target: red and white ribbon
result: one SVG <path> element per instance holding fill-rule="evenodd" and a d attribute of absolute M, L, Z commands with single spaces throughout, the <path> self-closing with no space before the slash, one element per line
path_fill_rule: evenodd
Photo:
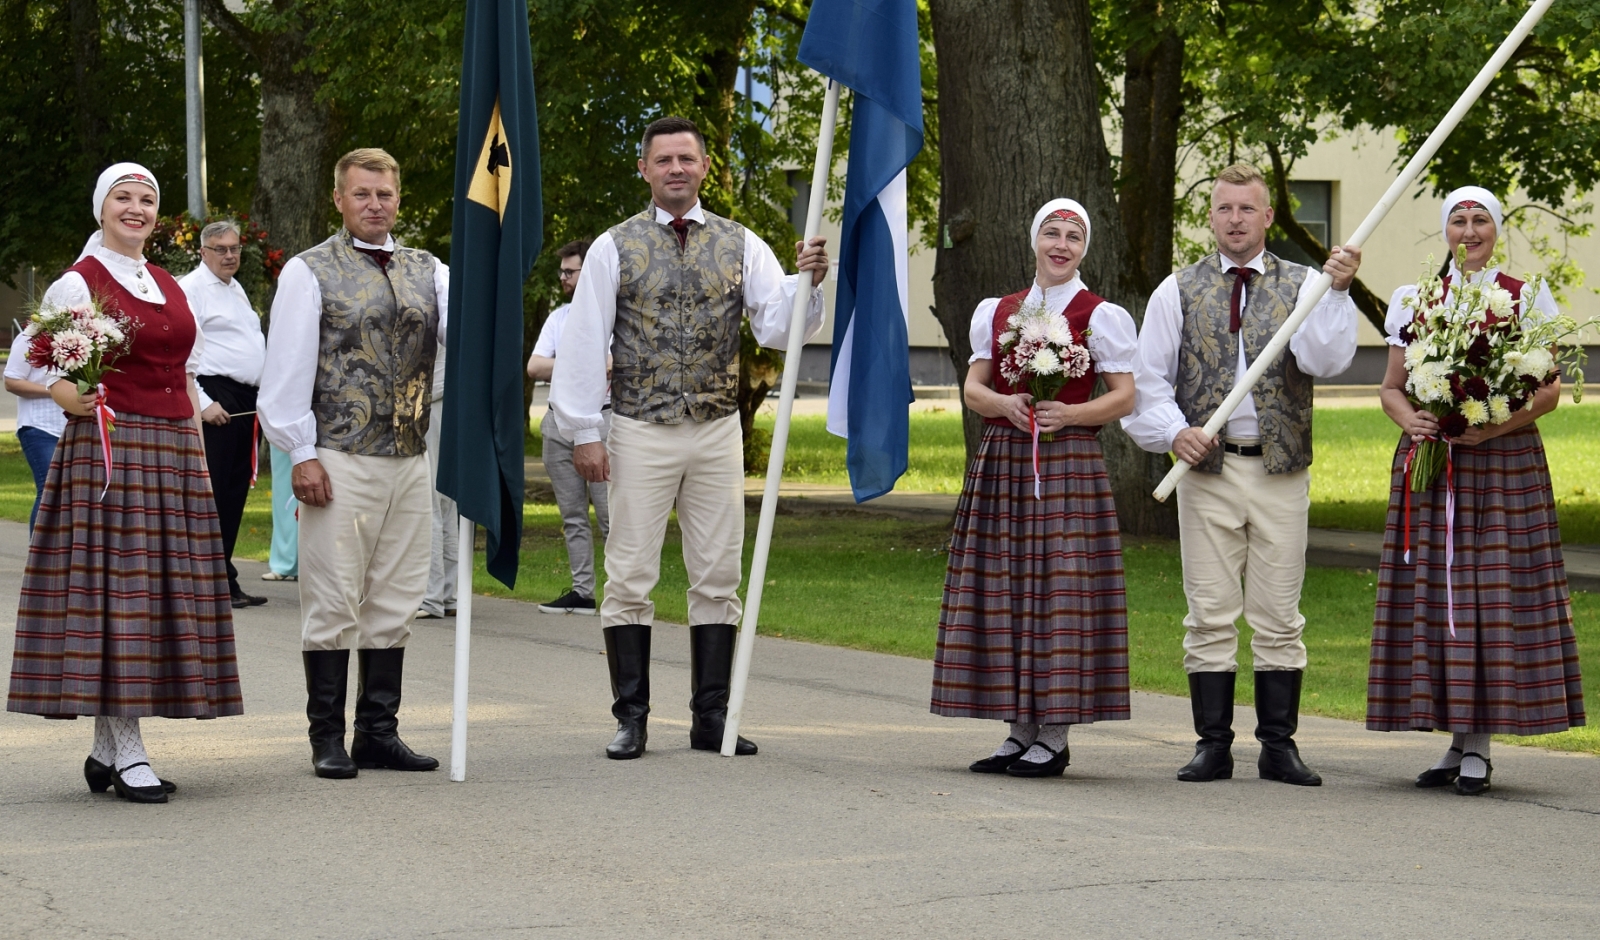
<path fill-rule="evenodd" d="M 1447 454 L 1445 470 L 1446 482 L 1446 535 L 1445 558 L 1447 621 L 1452 638 L 1456 637 L 1453 597 L 1454 521 L 1456 498 L 1453 475 L 1453 443 L 1445 439 Z M 1404 549 L 1403 558 L 1406 564 L 1411 564 L 1411 492 L 1412 464 L 1419 444 L 1413 443 L 1405 459 L 1403 477 Z"/>
<path fill-rule="evenodd" d="M 111 450 L 110 433 L 114 429 L 115 413 L 107 403 L 107 391 L 103 383 L 97 385 L 97 394 L 95 409 L 98 430 L 102 446 L 102 452 L 105 481 L 101 496 L 102 501 L 108 491 L 113 469 L 113 463 Z"/>
<path fill-rule="evenodd" d="M 259 415 L 253 416 L 250 488 L 255 489 L 258 480 L 260 432 Z"/>
<path fill-rule="evenodd" d="M 1039 464 L 1039 427 L 1035 410 L 1030 406 L 1030 419 L 1032 443 L 1032 464 L 1034 476 L 1036 502 L 1042 499 L 1042 491 Z"/>

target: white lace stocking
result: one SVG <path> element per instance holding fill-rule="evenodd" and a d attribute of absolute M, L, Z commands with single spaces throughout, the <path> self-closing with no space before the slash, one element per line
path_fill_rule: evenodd
<path fill-rule="evenodd" d="M 127 786 L 134 787 L 158 786 L 161 782 L 150 767 L 140 731 L 138 718 L 126 718 L 106 717 L 101 720 L 106 722 L 111 734 L 115 749 L 115 766 Z"/>

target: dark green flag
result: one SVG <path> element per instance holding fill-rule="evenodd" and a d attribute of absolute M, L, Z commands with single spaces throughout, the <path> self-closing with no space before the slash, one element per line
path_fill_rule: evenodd
<path fill-rule="evenodd" d="M 462 72 L 451 254 L 447 368 L 437 489 L 454 499 L 463 515 L 487 529 L 487 571 L 508 586 L 515 586 L 524 497 L 523 324 L 523 285 L 542 244 L 542 210 L 536 105 L 526 0 L 468 0 Z"/>

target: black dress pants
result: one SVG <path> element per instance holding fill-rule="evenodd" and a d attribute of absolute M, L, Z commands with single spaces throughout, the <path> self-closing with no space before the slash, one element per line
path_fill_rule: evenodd
<path fill-rule="evenodd" d="M 256 415 L 240 413 L 256 411 L 258 389 L 224 376 L 203 376 L 197 376 L 197 382 L 213 400 L 234 417 L 225 425 L 202 424 L 206 455 L 220 521 L 230 593 L 241 594 L 237 571 L 232 558 L 250 488 L 252 456 L 258 446 Z"/>

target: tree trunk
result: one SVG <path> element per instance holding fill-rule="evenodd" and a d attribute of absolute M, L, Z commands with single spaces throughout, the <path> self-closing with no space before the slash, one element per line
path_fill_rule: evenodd
<path fill-rule="evenodd" d="M 250 29 L 219 0 L 204 0 L 205 12 L 212 24 L 240 50 L 253 59 L 260 73 L 262 123 L 256 185 L 251 209 L 254 219 L 267 231 L 269 244 L 291 257 L 322 241 L 328 234 L 329 195 L 332 185 L 330 158 L 336 131 L 330 106 L 315 99 L 321 80 L 307 69 L 297 69 L 311 54 L 304 31 L 296 28 L 271 33 Z"/>
<path fill-rule="evenodd" d="M 934 279 L 935 315 L 943 327 L 959 379 L 964 382 L 970 351 L 968 324 L 978 301 L 1024 289 L 1031 283 L 1034 266 L 1027 228 L 1036 209 L 1052 197 L 1072 196 L 1086 206 L 1093 224 L 1092 246 L 1081 269 L 1085 281 L 1097 293 L 1140 314 L 1145 296 L 1132 272 L 1101 121 L 1087 0 L 1002 0 L 932 0 L 931 11 L 938 55 L 941 134 L 941 238 Z M 1176 532 L 1174 508 L 1157 503 L 1149 496 L 1152 461 L 1112 424 L 1101 435 L 1123 531 L 1140 534 Z M 969 456 L 975 447 L 979 422 L 969 410 L 966 424 Z"/>
<path fill-rule="evenodd" d="M 1179 128 L 1183 111 L 1182 98 L 1184 43 L 1171 26 L 1165 26 L 1151 39 L 1134 43 L 1125 52 L 1122 158 L 1119 203 L 1129 250 L 1130 273 L 1141 294 L 1148 296 L 1172 270 L 1174 199 Z M 1154 5 L 1146 1 L 1137 6 L 1139 13 L 1155 18 Z"/>
<path fill-rule="evenodd" d="M 105 166 L 104 144 L 108 128 L 100 94 L 102 26 L 98 0 L 69 0 L 69 13 L 77 115 L 82 148 L 92 171 L 98 174 Z"/>

